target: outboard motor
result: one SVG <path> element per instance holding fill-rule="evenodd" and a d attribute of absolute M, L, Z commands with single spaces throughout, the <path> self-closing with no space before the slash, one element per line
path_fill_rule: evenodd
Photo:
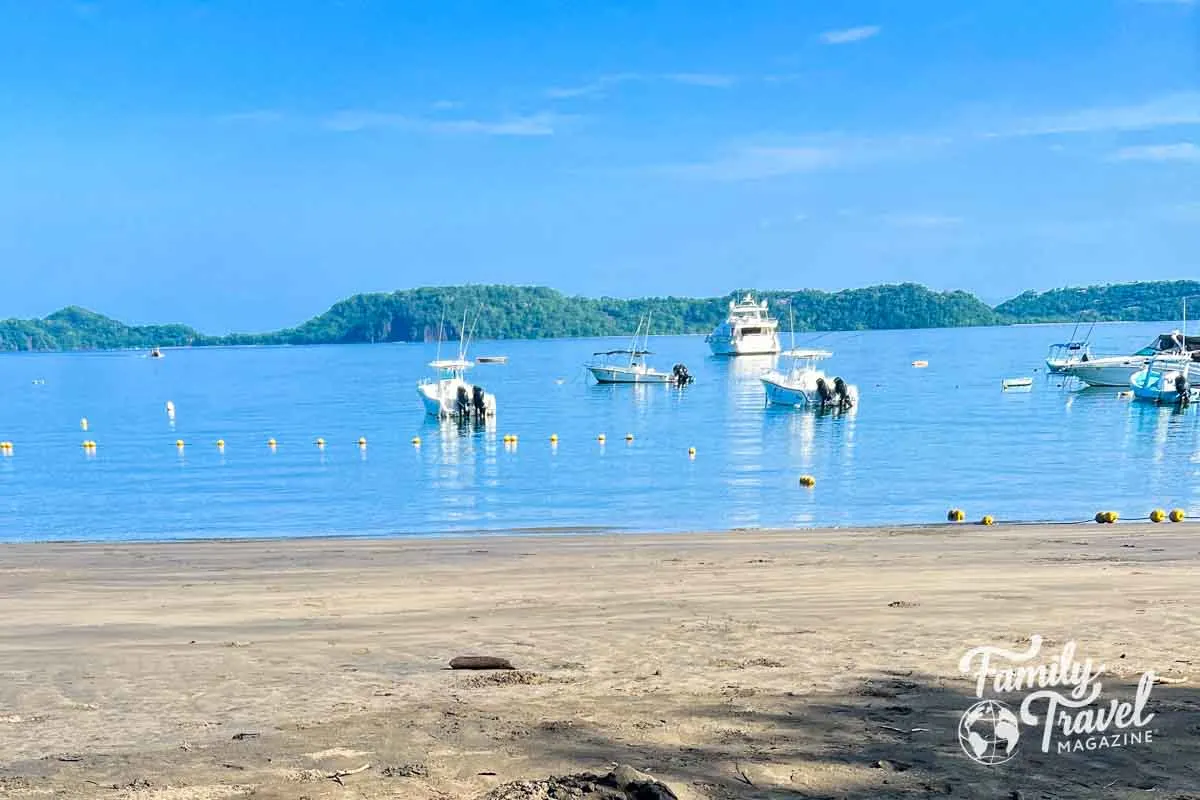
<path fill-rule="evenodd" d="M 822 405 L 827 405 L 833 400 L 833 393 L 824 378 L 818 378 L 816 386 L 818 394 L 821 400 Z"/>
<path fill-rule="evenodd" d="M 694 380 L 688 371 L 685 365 L 681 363 L 676 363 L 673 367 L 672 372 L 674 381 L 677 386 L 684 386 L 689 384 Z"/>
<path fill-rule="evenodd" d="M 1190 400 L 1189 393 L 1190 388 L 1185 374 L 1181 373 L 1175 377 L 1174 386 L 1178 396 L 1177 402 L 1181 407 L 1189 405 Z"/>
<path fill-rule="evenodd" d="M 459 416 L 468 416 L 470 412 L 470 398 L 467 390 L 465 386 L 459 386 L 457 391 L 456 404 Z"/>
<path fill-rule="evenodd" d="M 835 377 L 834 382 L 834 392 L 838 399 L 837 404 L 840 409 L 844 409 L 848 408 L 852 405 L 853 401 L 849 394 L 848 388 L 844 381 L 841 377 Z"/>
<path fill-rule="evenodd" d="M 482 387 L 478 386 L 473 386 L 472 401 L 475 412 L 478 417 L 483 418 L 486 412 L 485 397 L 485 393 Z"/>

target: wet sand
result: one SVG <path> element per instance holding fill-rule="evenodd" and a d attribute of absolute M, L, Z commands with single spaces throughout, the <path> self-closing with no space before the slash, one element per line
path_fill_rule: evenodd
<path fill-rule="evenodd" d="M 477 798 L 508 782 L 630 765 L 666 782 L 680 798 L 871 798 L 912 797 L 1200 798 L 1200 527 L 1186 524 L 920 528 L 671 535 L 479 537 L 474 539 L 213 541 L 152 544 L 0 545 L 0 796 L 19 798 Z M 998 766 L 977 765 L 959 747 L 959 716 L 979 698 L 957 662 L 968 648 L 988 644 L 1023 650 L 1035 633 L 1049 655 L 1075 640 L 1079 656 L 1103 663 L 1103 697 L 1131 700 L 1140 674 L 1151 669 L 1167 679 L 1151 691 L 1153 742 L 1073 754 L 1041 753 L 1037 732 L 1023 732 L 1013 760 Z M 459 654 L 493 654 L 511 659 L 518 670 L 470 674 L 445 668 Z"/>

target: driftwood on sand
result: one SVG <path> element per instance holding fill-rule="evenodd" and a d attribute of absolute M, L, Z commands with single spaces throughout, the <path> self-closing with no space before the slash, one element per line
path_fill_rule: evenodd
<path fill-rule="evenodd" d="M 456 670 L 511 670 L 516 669 L 509 660 L 501 657 L 467 655 L 454 657 L 450 662 L 450 668 Z"/>

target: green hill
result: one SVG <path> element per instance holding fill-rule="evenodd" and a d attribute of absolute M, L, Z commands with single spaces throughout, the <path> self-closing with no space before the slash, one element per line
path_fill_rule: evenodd
<path fill-rule="evenodd" d="M 1141 282 L 1058 289 L 1041 293 L 1026 292 L 997 306 L 995 311 L 1009 321 L 1040 322 L 1074 320 L 1084 313 L 1089 320 L 1112 321 L 1158 321 L 1180 319 L 1183 309 L 1183 299 L 1190 296 L 1200 300 L 1200 281 L 1162 281 L 1158 282 Z M 1200 302 L 1194 302 L 1195 312 L 1200 314 Z"/>
<path fill-rule="evenodd" d="M 387 293 L 354 295 L 300 326 L 266 334 L 204 335 L 185 325 L 130 326 L 82 308 L 69 307 L 40 320 L 0 320 L 0 351 L 35 350 L 83 350 L 185 346 L 408 342 L 436 340 L 440 322 L 448 340 L 460 338 L 464 312 L 480 314 L 472 335 L 482 339 L 514 339 L 630 335 L 644 315 L 652 312 L 654 334 L 704 333 L 725 316 L 729 300 L 743 292 L 712 298 L 658 297 L 629 299 L 568 296 L 547 287 L 472 285 L 453 287 L 431 287 Z M 1074 320 L 1084 311 L 1101 320 L 1169 320 L 1180 316 L 1182 297 L 1200 294 L 1200 283 L 1192 281 L 1121 284 L 1025 293 L 992 309 L 967 291 L 937 292 L 916 284 L 883 285 L 830 293 L 812 290 L 762 292 L 787 329 L 791 317 L 797 331 L 855 330 L 952 327 Z"/>

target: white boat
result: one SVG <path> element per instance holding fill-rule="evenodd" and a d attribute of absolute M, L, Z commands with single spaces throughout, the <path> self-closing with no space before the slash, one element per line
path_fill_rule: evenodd
<path fill-rule="evenodd" d="M 652 355 L 646 348 L 648 341 L 650 320 L 648 316 L 644 322 L 640 321 L 634 336 L 632 348 L 597 352 L 593 354 L 594 362 L 585 365 L 598 382 L 604 384 L 667 384 L 681 386 L 691 383 L 693 379 L 684 365 L 680 363 L 674 365 L 671 372 L 664 372 L 650 367 L 645 360 L 645 355 Z M 639 348 L 639 338 L 643 342 Z"/>
<path fill-rule="evenodd" d="M 1190 384 L 1187 363 L 1181 364 L 1177 358 L 1164 357 L 1154 359 L 1143 369 L 1134 374 L 1130 382 L 1130 387 L 1136 399 L 1162 404 L 1186 406 L 1192 401 L 1200 398 L 1200 392 Z"/>
<path fill-rule="evenodd" d="M 1033 379 L 1028 377 L 1022 377 L 1018 378 L 1010 378 L 1002 380 L 1002 390 L 1023 389 L 1032 388 L 1033 383 Z"/>
<path fill-rule="evenodd" d="M 1051 345 L 1045 362 L 1050 373 L 1061 373 L 1068 368 L 1082 361 L 1088 361 L 1093 359 L 1089 343 L 1085 341 L 1072 341 Z"/>
<path fill-rule="evenodd" d="M 1128 388 L 1134 374 L 1146 368 L 1152 360 L 1172 360 L 1181 368 L 1200 361 L 1200 336 L 1184 336 L 1176 332 L 1171 334 L 1161 334 L 1154 342 L 1131 355 L 1092 357 L 1085 353 L 1078 362 L 1064 367 L 1058 373 L 1063 375 L 1076 378 L 1092 386 Z"/>
<path fill-rule="evenodd" d="M 495 416 L 496 411 L 496 398 L 481 387 L 468 382 L 465 377 L 465 371 L 473 365 L 465 359 L 434 360 L 428 365 L 436 372 L 436 378 L 420 382 L 417 388 L 427 414 L 442 419 L 482 419 Z"/>
<path fill-rule="evenodd" d="M 761 376 L 767 403 L 794 407 L 847 409 L 856 405 L 858 400 L 857 386 L 846 384 L 839 376 L 831 380 L 817 366 L 818 362 L 831 357 L 832 353 L 824 350 L 794 349 L 780 353 L 781 358 L 791 362 L 786 372 L 773 371 Z"/>
<path fill-rule="evenodd" d="M 706 338 L 713 355 L 736 355 L 775 354 L 780 353 L 779 322 L 767 312 L 767 301 L 757 302 L 750 294 L 746 294 L 740 302 L 729 301 L 729 315 Z"/>
<path fill-rule="evenodd" d="M 466 331 L 466 313 L 460 335 L 458 358 L 447 360 L 436 359 L 428 365 L 435 371 L 435 378 L 419 381 L 417 389 L 427 414 L 440 419 L 484 419 L 494 417 L 496 412 L 496 398 L 481 387 L 470 383 L 466 379 L 466 371 L 473 365 L 466 356 L 471 333 Z M 442 327 L 439 323 L 439 354 L 441 343 Z M 471 331 L 475 328 L 472 322 Z"/>
<path fill-rule="evenodd" d="M 479 364 L 507 364 L 508 356 L 478 356 L 475 361 Z"/>

